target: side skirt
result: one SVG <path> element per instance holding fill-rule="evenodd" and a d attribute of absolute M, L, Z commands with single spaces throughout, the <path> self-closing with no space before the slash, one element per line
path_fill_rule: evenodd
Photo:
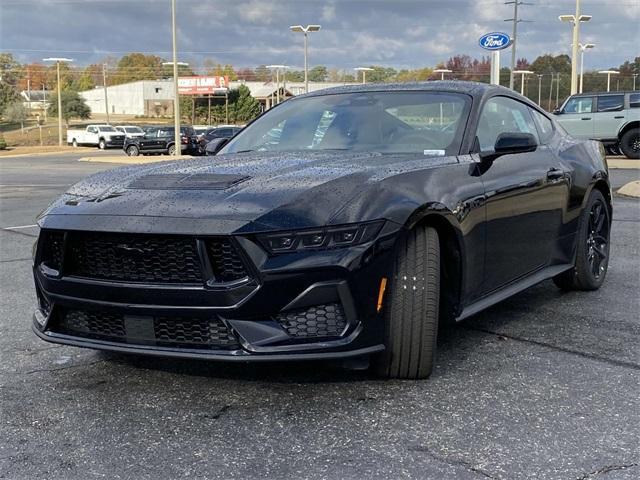
<path fill-rule="evenodd" d="M 562 264 L 543 268 L 513 283 L 509 284 L 497 291 L 465 307 L 461 313 L 456 319 L 457 323 L 520 292 L 537 284 L 543 281 L 551 278 L 574 267 L 572 264 Z"/>

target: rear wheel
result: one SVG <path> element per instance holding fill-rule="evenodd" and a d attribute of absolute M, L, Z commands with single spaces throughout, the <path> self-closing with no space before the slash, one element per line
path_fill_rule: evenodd
<path fill-rule="evenodd" d="M 73 139 L 72 144 L 73 147 L 76 148 L 78 147 L 78 144 L 76 139 Z"/>
<path fill-rule="evenodd" d="M 171 145 L 168 149 L 168 155 L 173 156 L 174 156 L 176 151 L 176 147 L 175 145 Z"/>
<path fill-rule="evenodd" d="M 553 278 L 554 283 L 563 290 L 597 290 L 603 283 L 608 269 L 609 247 L 610 227 L 611 223 L 609 209 L 605 199 L 601 192 L 593 189 L 582 217 L 580 229 L 578 233 L 576 258 L 574 268 Z"/>
<path fill-rule="evenodd" d="M 628 158 L 633 159 L 640 159 L 640 128 L 633 128 L 628 131 L 624 133 L 619 144 L 623 154 Z"/>
<path fill-rule="evenodd" d="M 126 153 L 129 156 L 138 156 L 140 152 L 139 151 L 138 147 L 134 146 L 136 145 L 132 145 L 128 147 L 127 146 Z"/>
<path fill-rule="evenodd" d="M 405 240 L 401 241 L 397 249 L 393 277 L 390 283 L 384 317 L 386 331 L 385 340 L 386 350 L 375 359 L 375 367 L 378 374 L 388 378 L 416 379 L 427 378 L 432 372 L 435 357 L 437 338 L 440 280 L 440 246 L 437 231 L 429 226 L 412 230 Z"/>

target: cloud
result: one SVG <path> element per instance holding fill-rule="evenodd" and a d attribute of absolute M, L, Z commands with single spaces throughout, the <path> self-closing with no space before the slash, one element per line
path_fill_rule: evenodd
<path fill-rule="evenodd" d="M 253 0 L 248 3 L 241 3 L 237 8 L 240 18 L 251 23 L 262 24 L 271 24 L 275 19 L 273 18 L 276 11 L 276 5 L 272 1 Z"/>
<path fill-rule="evenodd" d="M 329 22 L 335 20 L 336 16 L 336 8 L 335 3 L 332 2 L 322 7 L 321 20 L 324 22 Z"/>

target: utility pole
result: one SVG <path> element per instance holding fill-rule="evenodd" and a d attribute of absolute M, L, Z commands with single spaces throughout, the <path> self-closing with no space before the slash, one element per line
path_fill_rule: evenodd
<path fill-rule="evenodd" d="M 552 108 L 551 109 L 552 102 L 553 85 L 554 77 L 554 72 L 551 72 L 550 75 L 551 75 L 550 84 L 549 94 L 548 107 L 551 112 Z"/>
<path fill-rule="evenodd" d="M 52 57 L 43 59 L 43 61 L 50 62 L 55 62 L 56 66 L 57 84 L 57 92 L 58 114 L 58 134 L 59 146 L 63 146 L 63 133 L 62 135 L 63 125 L 62 127 L 63 122 L 61 92 L 60 70 L 60 66 L 61 62 L 72 62 L 72 59 L 56 57 Z"/>
<path fill-rule="evenodd" d="M 525 22 L 525 20 L 521 20 L 518 15 L 518 9 L 519 5 L 531 5 L 533 4 L 518 0 L 511 0 L 504 2 L 506 6 L 507 5 L 514 4 L 514 11 L 513 18 L 503 20 L 513 22 L 511 41 L 511 67 L 509 83 L 509 88 L 513 90 L 514 86 L 514 71 L 516 68 L 516 57 L 517 35 L 517 27 L 518 23 Z"/>
<path fill-rule="evenodd" d="M 109 112 L 108 95 L 107 88 L 106 73 L 106 69 L 107 65 L 103 63 L 103 78 L 104 96 L 105 108 L 107 124 L 110 124 Z"/>
<path fill-rule="evenodd" d="M 559 99 L 560 81 L 561 74 L 559 71 L 557 75 L 556 88 L 556 108 L 560 107 L 559 106 Z"/>
<path fill-rule="evenodd" d="M 47 113 L 46 94 L 46 86 L 43 82 L 42 87 L 42 101 L 43 107 L 44 121 L 45 125 L 47 121 Z"/>
<path fill-rule="evenodd" d="M 27 87 L 28 107 L 28 111 L 30 114 L 31 110 L 32 104 L 30 86 L 30 70 L 27 70 Z"/>

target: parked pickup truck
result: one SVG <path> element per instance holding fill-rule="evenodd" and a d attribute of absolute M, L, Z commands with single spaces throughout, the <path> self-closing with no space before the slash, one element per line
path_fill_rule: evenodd
<path fill-rule="evenodd" d="M 640 158 L 640 92 L 611 92 L 585 93 L 569 97 L 560 108 L 554 112 L 557 116 L 557 120 L 571 136 L 581 139 L 591 139 L 601 141 L 608 150 L 615 151 L 619 149 L 628 158 L 636 159 Z"/>
<path fill-rule="evenodd" d="M 101 149 L 112 147 L 120 147 L 124 146 L 125 134 L 116 130 L 113 126 L 96 124 L 94 125 L 89 125 L 84 129 L 67 129 L 67 143 L 71 144 L 75 147 L 80 145 L 97 146 Z"/>

